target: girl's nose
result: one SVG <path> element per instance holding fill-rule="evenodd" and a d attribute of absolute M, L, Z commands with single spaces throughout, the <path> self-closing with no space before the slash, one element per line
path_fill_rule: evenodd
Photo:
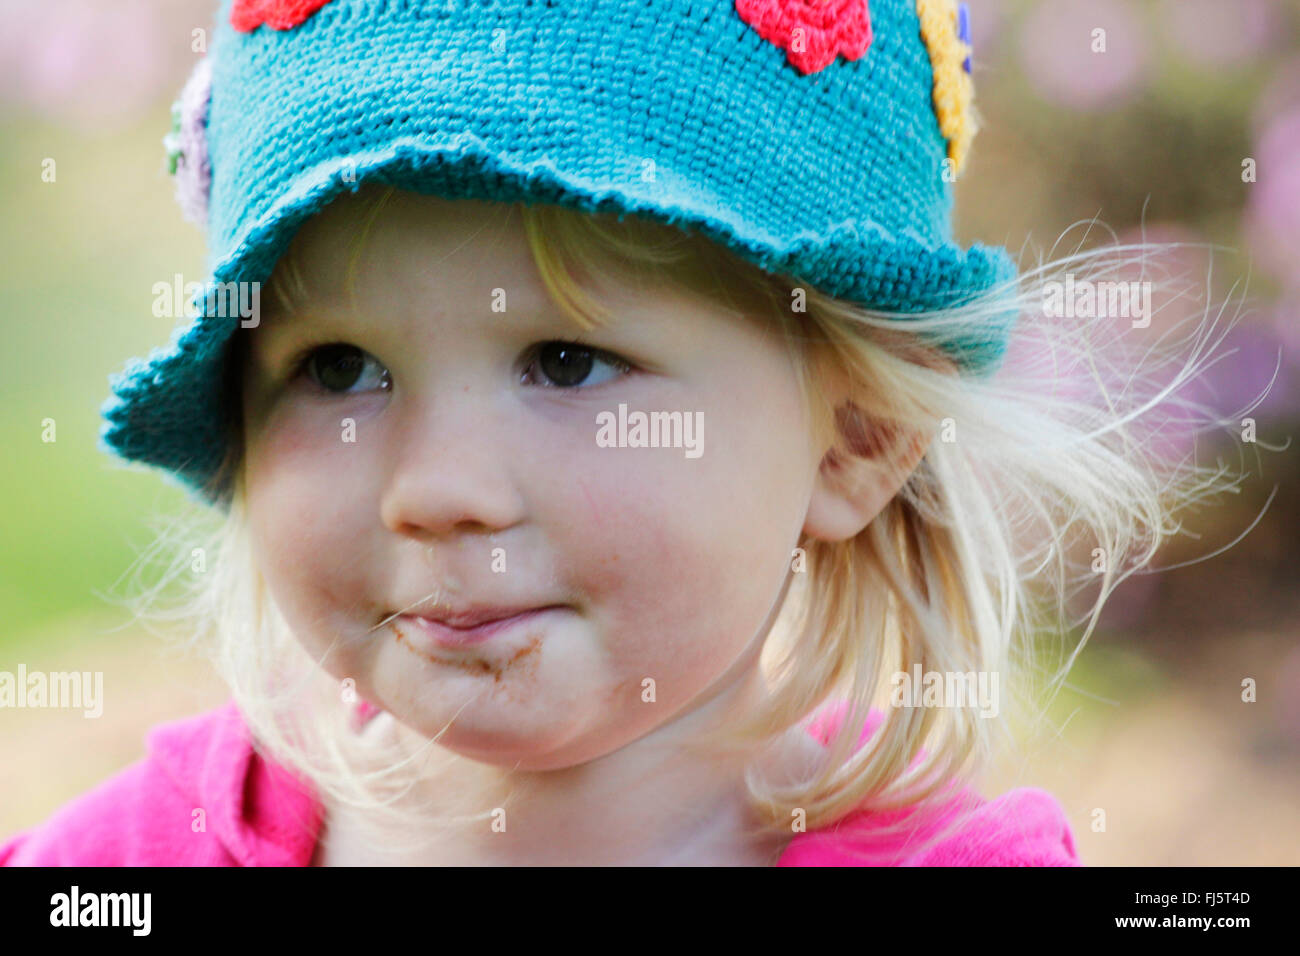
<path fill-rule="evenodd" d="M 381 519 L 390 530 L 428 543 L 456 533 L 496 533 L 522 520 L 524 504 L 513 479 L 512 459 L 517 461 L 518 451 L 506 437 L 504 426 L 480 393 L 459 389 L 441 391 L 425 408 L 412 414 L 389 437 L 388 455 L 392 467 L 385 481 L 381 504 Z"/>

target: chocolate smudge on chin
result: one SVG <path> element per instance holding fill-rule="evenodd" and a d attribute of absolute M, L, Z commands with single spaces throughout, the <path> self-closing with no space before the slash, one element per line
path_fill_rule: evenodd
<path fill-rule="evenodd" d="M 420 650 L 411 645 L 395 622 L 392 626 L 399 644 L 411 652 L 422 658 L 438 664 L 450 666 L 474 674 L 493 674 L 495 682 L 500 683 L 504 672 L 520 661 L 530 657 L 541 647 L 541 636 L 534 634 L 525 645 L 518 650 L 500 667 L 494 666 L 491 662 L 481 659 L 466 660 L 433 655 Z"/>

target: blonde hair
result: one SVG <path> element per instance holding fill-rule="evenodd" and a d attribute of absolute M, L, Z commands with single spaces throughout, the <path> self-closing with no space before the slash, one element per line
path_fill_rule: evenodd
<path fill-rule="evenodd" d="M 789 834 L 793 813 L 815 830 L 854 812 L 939 808 L 955 783 L 978 776 L 1010 738 L 1008 717 L 986 718 L 970 707 L 886 707 L 879 728 L 855 755 L 861 724 L 898 672 L 998 674 L 1012 680 L 1014 709 L 1038 720 L 1044 692 L 1058 691 L 1115 585 L 1150 562 L 1163 541 L 1180 531 L 1180 510 L 1238 486 L 1241 476 L 1224 465 L 1162 459 L 1143 443 L 1150 422 L 1176 413 L 1206 429 L 1231 422 L 1183 396 L 1228 330 L 1211 304 L 1135 354 L 1116 341 L 1098 341 L 1099 325 L 1042 316 L 1044 287 L 1069 273 L 1095 281 L 1128 276 L 1136 264 L 1145 277 L 1159 246 L 1114 244 L 1053 259 L 962 307 L 905 318 L 872 311 L 758 269 L 705 238 L 633 216 L 618 221 L 550 205 L 520 206 L 528 240 L 548 293 L 586 329 L 601 322 L 597 283 L 664 274 L 779 330 L 790 348 L 820 442 L 840 456 L 894 456 L 907 433 L 933 438 L 899 493 L 861 533 L 846 541 L 801 540 L 785 603 L 763 655 L 773 691 L 767 705 L 705 735 L 699 746 L 757 753 L 832 698 L 847 702 L 847 713 L 823 766 L 807 779 L 772 781 L 747 773 L 750 798 L 764 828 Z M 209 649 L 261 749 L 310 780 L 319 793 L 362 812 L 378 842 L 418 843 L 420 830 L 489 819 L 481 794 L 467 794 L 436 820 L 409 795 L 457 759 L 424 740 L 360 741 L 349 723 L 348 696 L 291 635 L 250 557 L 239 436 L 233 433 L 225 469 L 234 490 L 229 513 L 204 535 L 213 566 L 194 578 L 176 612 L 159 615 L 186 619 L 196 642 Z M 1019 314 L 1012 357 L 998 376 L 982 379 L 961 375 L 936 342 L 981 327 L 1010 308 Z M 1068 659 L 1051 673 L 1040 666 L 1039 638 L 1059 640 L 1081 624 L 1084 630 Z M 207 515 L 177 524 L 155 543 L 187 560 Z M 866 418 L 866 433 L 844 434 L 845 408 L 831 407 L 829 379 L 848 382 L 851 404 Z M 292 247 L 277 266 L 271 288 L 288 300 L 302 291 Z M 1093 584 L 1098 592 L 1081 620 L 1069 620 L 1076 593 Z M 179 563 L 145 598 L 146 605 L 185 570 Z M 1102 548 L 1104 571 L 1091 571 L 1092 548 Z M 366 229 L 394 191 L 389 188 L 373 207 Z M 802 294 L 807 311 L 790 308 Z"/>

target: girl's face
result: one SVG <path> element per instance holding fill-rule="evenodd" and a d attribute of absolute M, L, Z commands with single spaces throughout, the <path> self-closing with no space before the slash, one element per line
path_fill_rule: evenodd
<path fill-rule="evenodd" d="M 351 264 L 366 207 L 350 196 L 308 222 L 295 241 L 307 293 L 299 315 L 266 314 L 249 336 L 244 391 L 248 515 L 257 559 L 278 607 L 301 643 L 335 676 L 415 730 L 472 759 L 532 771 L 572 766 L 611 752 L 754 678 L 754 650 L 783 591 L 805 521 L 823 449 L 814 448 L 792 360 L 776 331 L 681 290 L 635 286 L 612 305 L 609 328 L 581 331 L 547 297 L 516 210 L 510 206 L 397 193 L 371 225 L 359 258 Z M 447 648 L 402 612 L 432 614 L 480 606 L 549 609 L 474 644 Z M 602 412 L 618 418 L 625 413 L 676 412 L 703 426 L 688 447 L 608 447 L 598 440 Z M 558 348 L 579 334 L 590 350 Z M 344 291 L 349 268 L 354 267 L 355 300 Z"/>

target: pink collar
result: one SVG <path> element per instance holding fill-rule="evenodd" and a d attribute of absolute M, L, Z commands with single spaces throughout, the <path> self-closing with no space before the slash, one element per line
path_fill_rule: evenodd
<path fill-rule="evenodd" d="M 209 827 L 240 866 L 310 866 L 323 820 L 323 809 L 311 784 L 255 751 L 249 731 L 233 699 L 213 712 L 156 728 L 150 735 L 150 748 L 182 792 L 189 792 L 197 780 L 196 806 L 205 808 Z M 823 709 L 808 725 L 808 731 L 825 746 L 843 718 L 848 702 L 840 702 Z M 796 833 L 776 865 L 791 865 L 820 833 Z M 862 746 L 884 717 L 874 710 L 865 722 L 858 746 Z M 378 711 L 364 701 L 358 706 L 356 723 L 359 727 Z"/>

